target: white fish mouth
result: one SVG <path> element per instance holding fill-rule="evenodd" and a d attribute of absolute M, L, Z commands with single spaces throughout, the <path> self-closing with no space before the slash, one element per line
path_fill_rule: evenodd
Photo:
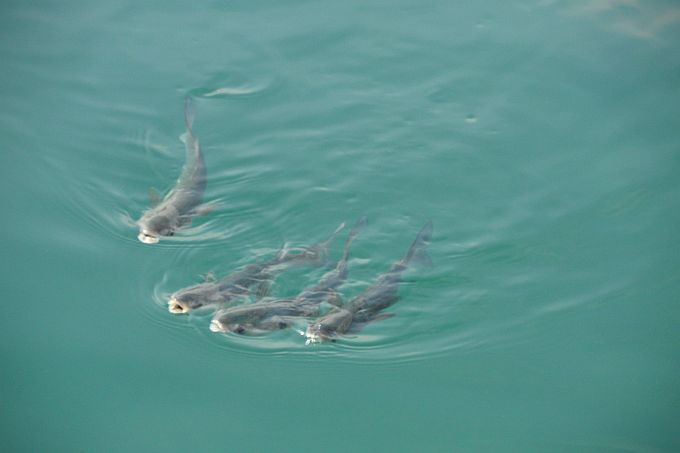
<path fill-rule="evenodd" d="M 158 243 L 160 239 L 159 238 L 158 236 L 151 235 L 142 231 L 138 235 L 138 239 L 142 242 L 148 244 L 154 244 Z"/>
<path fill-rule="evenodd" d="M 308 328 L 307 331 L 302 334 L 306 337 L 305 345 L 313 344 L 319 342 L 321 342 L 321 337 L 315 333 L 311 332 Z"/>
<path fill-rule="evenodd" d="M 187 313 L 189 311 L 188 308 L 176 299 L 175 298 L 171 298 L 168 302 L 168 309 L 170 313 L 177 314 Z"/>
<path fill-rule="evenodd" d="M 222 325 L 219 320 L 213 319 L 210 324 L 210 325 L 209 329 L 213 332 L 222 332 L 223 328 L 222 329 Z"/>

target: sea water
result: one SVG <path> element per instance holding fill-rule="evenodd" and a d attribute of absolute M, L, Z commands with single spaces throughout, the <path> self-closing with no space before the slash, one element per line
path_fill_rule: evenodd
<path fill-rule="evenodd" d="M 277 451 L 652 452 L 679 451 L 680 193 L 680 8 L 675 1 L 413 1 L 115 2 L 4 2 L 0 14 L 1 177 L 0 278 L 3 299 L 0 335 L 0 446 L 3 451 Z M 307 345 L 295 328 L 252 338 L 210 332 L 210 313 L 175 316 L 167 311 L 167 296 L 213 272 L 219 279 L 251 263 L 270 259 L 284 243 L 294 249 L 325 239 L 342 221 L 350 224 L 365 214 L 369 222 L 352 245 L 348 281 L 339 289 L 344 301 L 356 296 L 403 255 L 423 223 L 432 219 L 435 229 L 428 248 L 434 266 L 411 266 L 405 274 L 390 317 L 330 344 Z M 217 208 L 156 246 L 139 243 L 135 222 L 149 205 L 148 190 L 169 191 L 183 166 L 184 96 L 196 103 L 194 131 L 202 146 L 209 174 L 205 202 L 218 202 Z M 271 286 L 271 297 L 290 297 L 319 279 L 326 267 L 301 267 L 280 275 Z M 329 248 L 330 263 L 339 257 L 347 230 Z"/>

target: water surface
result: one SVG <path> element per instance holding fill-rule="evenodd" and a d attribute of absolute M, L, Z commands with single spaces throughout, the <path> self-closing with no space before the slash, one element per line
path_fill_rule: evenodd
<path fill-rule="evenodd" d="M 2 169 L 1 280 L 5 301 L 0 338 L 0 438 L 3 451 L 121 451 L 348 450 L 657 452 L 680 450 L 677 421 L 680 416 L 678 336 L 680 282 L 677 226 L 679 222 L 680 10 L 674 2 L 587 1 L 433 2 L 252 2 L 147 3 L 116 2 L 6 3 L 0 14 Z M 213 271 L 218 277 L 274 254 L 284 241 L 296 247 L 325 238 L 343 220 L 350 224 L 364 214 L 369 223 L 354 243 L 344 298 L 356 296 L 405 252 L 420 227 L 430 218 L 436 227 L 429 249 L 434 266 L 409 268 L 391 317 L 335 344 L 310 346 L 293 330 L 249 339 L 210 333 L 208 315 L 172 316 L 164 305 L 168 294 Z M 148 188 L 169 189 L 183 166 L 183 99 L 188 94 L 196 99 L 195 131 L 204 150 L 209 180 L 205 199 L 222 205 L 173 238 L 151 247 L 137 241 L 134 222 L 148 206 Z M 273 296 L 290 296 L 322 276 L 323 268 L 304 268 L 282 275 L 272 287 Z M 331 247 L 331 257 L 340 256 L 344 235 Z"/>

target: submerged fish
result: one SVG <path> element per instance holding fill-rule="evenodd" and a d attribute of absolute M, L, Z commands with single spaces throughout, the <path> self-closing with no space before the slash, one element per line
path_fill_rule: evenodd
<path fill-rule="evenodd" d="M 309 326 L 305 332 L 306 344 L 330 340 L 334 342 L 334 338 L 347 332 L 352 326 L 391 316 L 379 313 L 384 309 L 396 303 L 398 299 L 398 286 L 403 272 L 414 258 L 429 262 L 429 257 L 425 250 L 428 241 L 432 233 L 433 227 L 432 222 L 428 221 L 420 231 L 404 257 L 393 264 L 387 272 L 380 275 L 373 284 L 345 305 L 335 309 Z"/>
<path fill-rule="evenodd" d="M 194 135 L 192 129 L 195 114 L 191 99 L 186 97 L 184 111 L 185 117 L 186 133 L 182 135 L 186 150 L 186 162 L 182 172 L 175 186 L 161 201 L 155 193 L 150 193 L 152 206 L 142 216 L 138 221 L 139 229 L 138 239 L 142 242 L 149 244 L 157 244 L 162 236 L 173 236 L 177 229 L 190 223 L 192 217 L 208 212 L 209 208 L 200 206 L 206 186 L 206 167 L 200 148 L 198 139 Z"/>
<path fill-rule="evenodd" d="M 240 334 L 260 333 L 266 331 L 281 329 L 288 327 L 294 318 L 318 316 L 322 302 L 326 302 L 339 306 L 339 296 L 335 290 L 346 280 L 348 269 L 348 260 L 350 247 L 355 237 L 365 224 L 366 220 L 363 216 L 351 230 L 345 243 L 343 254 L 334 269 L 326 273 L 317 284 L 305 289 L 293 299 L 288 299 L 260 302 L 248 305 L 228 308 L 216 312 L 211 322 L 210 330 L 214 332 L 234 332 Z"/>
<path fill-rule="evenodd" d="M 258 298 L 266 295 L 274 275 L 291 266 L 307 264 L 321 264 L 330 244 L 336 236 L 344 227 L 344 222 L 324 241 L 311 246 L 298 249 L 299 253 L 292 253 L 284 248 L 273 258 L 267 261 L 250 265 L 217 281 L 212 275 L 207 276 L 203 283 L 179 290 L 173 294 L 168 302 L 168 308 L 171 313 L 178 314 L 185 313 L 203 307 L 212 307 L 222 305 L 249 293 L 252 287 L 258 287 Z"/>

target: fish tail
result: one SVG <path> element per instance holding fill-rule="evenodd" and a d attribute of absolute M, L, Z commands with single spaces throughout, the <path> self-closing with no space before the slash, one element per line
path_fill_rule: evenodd
<path fill-rule="evenodd" d="M 184 111 L 186 132 L 180 137 L 185 146 L 187 162 L 191 162 L 194 159 L 202 159 L 198 138 L 194 135 L 192 130 L 196 112 L 195 111 L 195 104 L 192 98 L 188 96 L 185 97 Z M 206 178 L 204 174 L 202 178 Z"/>
<path fill-rule="evenodd" d="M 427 244 L 433 232 L 433 224 L 431 220 L 422 227 L 406 254 L 402 260 L 403 265 L 408 265 L 413 260 L 419 262 L 428 266 L 432 265 L 431 259 L 426 250 Z"/>
<path fill-rule="evenodd" d="M 342 257 L 340 263 L 348 261 L 349 251 L 350 247 L 353 241 L 356 236 L 366 224 L 366 216 L 362 216 L 361 218 L 357 220 L 351 231 L 350 231 L 345 243 Z"/>
<path fill-rule="evenodd" d="M 345 227 L 344 221 L 325 241 L 306 247 L 291 249 L 284 247 L 276 256 L 273 261 L 277 264 L 290 264 L 310 262 L 321 264 L 323 260 L 327 255 L 328 249 L 330 245 L 340 231 Z M 288 253 L 292 250 L 299 251 L 302 253 L 296 254 Z"/>
<path fill-rule="evenodd" d="M 277 261 L 283 261 L 286 257 L 290 251 L 289 247 L 287 242 L 283 242 L 275 257 L 276 262 Z"/>
<path fill-rule="evenodd" d="M 342 222 L 330 236 L 326 240 L 315 245 L 309 248 L 307 252 L 310 256 L 312 256 L 321 263 L 327 256 L 328 250 L 331 244 L 337 236 L 339 232 L 345 228 L 345 222 Z"/>
<path fill-rule="evenodd" d="M 195 106 L 193 100 L 189 95 L 185 97 L 184 109 L 185 123 L 187 131 L 192 136 L 192 129 L 195 117 Z"/>
<path fill-rule="evenodd" d="M 320 243 L 315 246 L 319 251 L 327 251 L 327 250 L 338 234 L 338 233 L 344 229 L 346 225 L 343 221 L 330 236 L 324 241 Z"/>

